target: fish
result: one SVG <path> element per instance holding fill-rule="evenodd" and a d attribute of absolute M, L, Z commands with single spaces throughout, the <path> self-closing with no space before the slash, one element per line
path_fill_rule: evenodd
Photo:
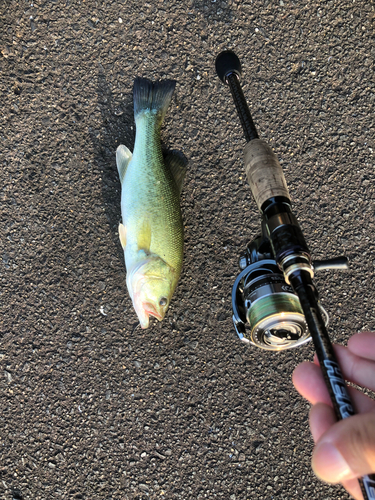
<path fill-rule="evenodd" d="M 187 168 L 187 160 L 181 152 L 171 151 L 163 157 L 160 135 L 162 123 L 172 99 L 176 84 L 175 80 L 162 80 L 153 82 L 145 78 L 135 78 L 133 89 L 134 115 L 136 131 L 133 153 L 124 145 L 117 146 L 116 155 L 116 162 L 121 185 L 121 209 L 122 221 L 119 225 L 119 237 L 124 253 L 127 288 L 142 329 L 149 328 L 151 316 L 160 321 L 165 317 L 182 270 L 184 237 L 180 201 L 181 192 Z"/>

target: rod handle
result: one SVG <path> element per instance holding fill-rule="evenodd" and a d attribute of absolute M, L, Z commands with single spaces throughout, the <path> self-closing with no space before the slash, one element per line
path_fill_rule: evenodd
<path fill-rule="evenodd" d="M 259 209 L 260 209 L 264 202 L 269 199 L 275 197 L 282 196 L 290 199 L 286 182 L 282 168 L 274 152 L 267 142 L 261 139 L 253 139 L 245 145 L 244 154 L 244 160 L 247 179 L 253 195 Z"/>

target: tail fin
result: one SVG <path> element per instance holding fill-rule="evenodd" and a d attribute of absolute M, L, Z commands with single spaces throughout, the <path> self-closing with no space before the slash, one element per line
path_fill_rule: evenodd
<path fill-rule="evenodd" d="M 136 78 L 133 89 L 134 111 L 134 117 L 136 118 L 139 113 L 146 110 L 153 110 L 157 113 L 160 113 L 161 120 L 163 120 L 170 103 L 176 85 L 176 81 L 168 80 L 159 81 L 154 83 L 148 79 L 140 78 Z"/>

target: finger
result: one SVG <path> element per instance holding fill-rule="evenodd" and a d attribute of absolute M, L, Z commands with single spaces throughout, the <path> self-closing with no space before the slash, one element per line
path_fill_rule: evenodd
<path fill-rule="evenodd" d="M 319 440 L 322 435 L 333 425 L 337 422 L 337 419 L 333 407 L 323 403 L 317 403 L 311 408 L 309 418 L 309 422 L 312 435 L 315 443 Z"/>
<path fill-rule="evenodd" d="M 354 479 L 350 480 L 341 482 L 343 486 L 348 492 L 355 500 L 363 500 L 363 496 L 361 490 L 358 480 L 359 479 Z"/>
<path fill-rule="evenodd" d="M 311 403 L 314 404 L 318 402 L 329 404 L 330 398 L 319 366 L 309 362 L 303 362 L 296 367 L 292 375 L 292 381 L 297 391 L 306 399 Z"/>
<path fill-rule="evenodd" d="M 340 345 L 334 345 L 334 349 L 338 363 L 341 369 L 344 379 L 358 385 L 375 391 L 375 362 L 356 355 L 350 349 Z M 314 360 L 314 364 L 319 365 L 319 363 L 315 355 Z"/>
<path fill-rule="evenodd" d="M 298 392 L 312 404 L 321 403 L 332 406 L 332 403 L 320 367 L 310 362 L 304 362 L 297 366 L 293 373 L 292 377 L 293 383 Z M 370 398 L 360 391 L 351 387 L 348 387 L 348 392 L 356 411 L 362 413 L 370 411 L 375 407 L 375 401 Z"/>
<path fill-rule="evenodd" d="M 360 357 L 364 359 L 375 361 L 375 332 L 360 332 L 349 338 L 348 343 L 348 349 L 355 355 Z M 316 353 L 314 357 L 314 363 L 319 364 Z M 336 348 L 338 344 L 334 344 L 334 348 Z"/>
<path fill-rule="evenodd" d="M 312 466 L 315 473 L 321 480 L 331 483 L 336 483 L 360 477 L 375 472 L 375 411 L 366 414 L 356 415 L 333 424 L 320 438 L 317 443 L 314 450 L 312 460 Z"/>
<path fill-rule="evenodd" d="M 348 344 L 348 349 L 354 354 L 360 357 L 371 360 L 375 360 L 375 332 L 361 332 L 354 335 L 349 339 Z"/>
<path fill-rule="evenodd" d="M 311 408 L 310 415 L 310 428 L 314 441 L 317 442 L 320 438 L 330 427 L 336 423 L 336 417 L 333 408 L 322 403 L 318 403 Z M 343 481 L 342 483 L 345 489 L 357 500 L 363 500 L 363 498 L 359 484 L 358 479 L 351 479 L 353 480 Z"/>

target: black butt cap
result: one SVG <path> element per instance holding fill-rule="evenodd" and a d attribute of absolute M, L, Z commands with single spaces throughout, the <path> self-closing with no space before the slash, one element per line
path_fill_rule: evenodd
<path fill-rule="evenodd" d="M 224 51 L 219 54 L 216 59 L 215 65 L 217 74 L 223 83 L 227 84 L 226 78 L 229 74 L 234 73 L 238 76 L 239 80 L 241 79 L 242 71 L 240 60 L 234 52 L 230 50 Z"/>

